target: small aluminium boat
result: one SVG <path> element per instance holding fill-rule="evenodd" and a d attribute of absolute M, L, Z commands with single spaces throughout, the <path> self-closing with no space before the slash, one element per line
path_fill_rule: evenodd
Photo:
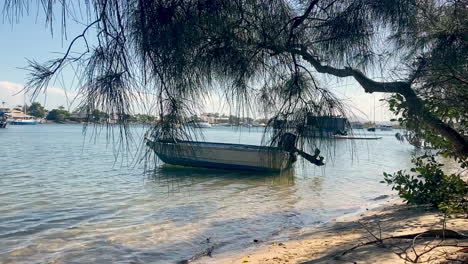
<path fill-rule="evenodd" d="M 292 163 L 296 161 L 296 155 L 278 147 L 258 146 L 253 145 L 235 144 L 191 141 L 159 140 L 154 140 L 146 139 L 146 143 L 162 161 L 169 164 L 196 167 L 237 170 L 264 171 L 278 171 L 290 168 Z"/>

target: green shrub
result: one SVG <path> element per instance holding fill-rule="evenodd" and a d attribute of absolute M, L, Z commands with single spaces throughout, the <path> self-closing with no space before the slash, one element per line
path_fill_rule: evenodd
<path fill-rule="evenodd" d="M 453 174 L 447 175 L 442 171 L 443 164 L 436 161 L 434 155 L 424 155 L 424 156 L 413 158 L 412 162 L 416 165 L 410 171 L 410 173 L 400 170 L 393 174 L 384 173 L 385 183 L 392 185 L 392 189 L 398 191 L 399 196 L 411 204 L 429 204 L 437 208 L 445 213 L 451 213 L 468 212 L 468 183 L 461 179 L 459 175 Z"/>
<path fill-rule="evenodd" d="M 51 120 L 57 122 L 62 122 L 70 118 L 71 114 L 67 111 L 62 109 L 53 109 L 47 114 L 46 118 L 47 120 Z"/>

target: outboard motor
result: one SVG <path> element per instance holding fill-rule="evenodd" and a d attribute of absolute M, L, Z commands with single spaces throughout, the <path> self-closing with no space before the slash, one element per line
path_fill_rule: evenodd
<path fill-rule="evenodd" d="M 292 153 L 298 151 L 296 150 L 297 136 L 291 133 L 286 133 L 282 135 L 281 136 L 278 142 L 278 147 L 279 147 L 287 151 Z"/>
<path fill-rule="evenodd" d="M 290 152 L 290 161 L 293 163 L 297 161 L 297 150 L 296 146 L 297 140 L 297 136 L 291 133 L 286 133 L 282 135 L 281 136 L 278 142 L 278 147 L 286 151 Z"/>
<path fill-rule="evenodd" d="M 286 133 L 282 135 L 281 136 L 278 142 L 278 146 L 286 151 L 290 152 L 292 158 L 294 162 L 296 158 L 296 153 L 300 155 L 305 159 L 314 164 L 318 166 L 320 166 L 324 165 L 324 157 L 320 156 L 320 151 L 316 148 L 314 155 L 311 155 L 301 150 L 296 147 L 297 140 L 297 136 L 291 133 Z"/>

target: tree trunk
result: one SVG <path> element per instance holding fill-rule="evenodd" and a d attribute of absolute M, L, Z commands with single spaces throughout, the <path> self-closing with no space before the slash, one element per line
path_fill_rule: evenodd
<path fill-rule="evenodd" d="M 321 64 L 313 55 L 308 52 L 307 48 L 303 46 L 297 47 L 265 46 L 269 49 L 276 53 L 281 53 L 286 52 L 301 56 L 306 61 L 310 63 L 318 72 L 332 75 L 338 77 L 352 77 L 362 86 L 366 93 L 380 92 L 385 93 L 398 93 L 404 97 L 408 106 L 408 110 L 411 115 L 419 117 L 426 126 L 431 128 L 437 133 L 445 138 L 451 143 L 454 148 L 454 153 L 458 156 L 464 158 L 468 157 L 468 143 L 466 138 L 440 119 L 426 108 L 423 102 L 416 94 L 412 88 L 410 81 L 406 82 L 401 81 L 391 82 L 377 82 L 369 78 L 357 69 L 349 68 L 336 68 Z"/>

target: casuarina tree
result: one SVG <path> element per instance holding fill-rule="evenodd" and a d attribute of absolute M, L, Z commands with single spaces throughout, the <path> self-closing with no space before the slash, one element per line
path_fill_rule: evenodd
<path fill-rule="evenodd" d="M 33 102 L 29 107 L 28 105 L 27 112 L 28 114 L 38 118 L 43 118 L 46 116 L 46 112 L 47 112 L 45 108 L 38 102 Z"/>
<path fill-rule="evenodd" d="M 29 67 L 30 73 L 27 88 L 34 95 L 46 89 L 51 79 L 65 68 L 73 65 L 79 68 L 83 85 L 79 87 L 87 107 L 116 115 L 119 123 L 125 127 L 135 102 L 153 102 L 151 106 L 157 109 L 161 121 L 151 130 L 154 136 L 187 138 L 192 134 L 182 125 L 200 108 L 204 98 L 218 92 L 240 113 L 253 110 L 262 110 L 271 114 L 270 128 L 274 123 L 281 124 L 273 131 L 270 143 L 275 143 L 285 131 L 292 131 L 299 136 L 300 142 L 306 132 L 307 119 L 311 116 L 344 116 L 348 113 L 340 101 L 325 84 L 324 77 L 354 80 L 366 93 L 386 93 L 391 107 L 414 134 L 422 135 L 427 142 L 432 142 L 450 155 L 465 160 L 468 153 L 466 134 L 468 67 L 467 21 L 468 4 L 461 0 L 193 0 L 46 0 L 39 2 L 51 27 L 56 16 L 60 16 L 65 27 L 67 18 L 76 18 L 78 12 L 89 14 L 83 21 L 83 32 L 72 39 L 63 56 L 44 62 L 31 61 Z M 26 0 L 5 0 L 3 11 L 6 18 L 15 21 L 33 4 Z M 78 47 L 84 48 L 78 53 L 74 52 Z M 151 96 L 155 100 L 142 100 Z"/>

